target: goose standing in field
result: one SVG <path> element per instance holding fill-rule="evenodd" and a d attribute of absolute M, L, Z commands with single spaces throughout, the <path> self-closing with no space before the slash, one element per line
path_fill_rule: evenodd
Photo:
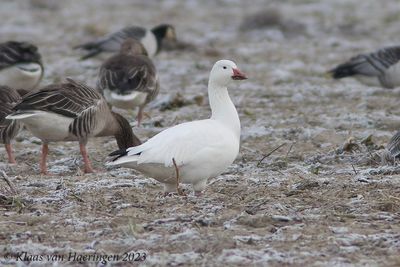
<path fill-rule="evenodd" d="M 108 59 L 101 67 L 99 73 L 98 88 L 103 94 L 108 103 L 118 108 L 127 109 L 132 109 L 139 107 L 137 118 L 137 122 L 139 126 L 143 116 L 143 110 L 146 104 L 153 100 L 158 95 L 159 89 L 159 85 L 156 73 L 156 69 L 150 58 L 147 57 L 146 50 L 140 42 L 133 39 L 127 38 L 122 45 L 120 53 Z"/>
<path fill-rule="evenodd" d="M 6 118 L 22 122 L 32 134 L 42 140 L 42 152 L 40 164 L 40 170 L 42 174 L 47 174 L 47 169 L 46 160 L 48 152 L 48 145 L 51 142 L 64 141 L 79 141 L 80 149 L 85 165 L 84 171 L 87 173 L 94 172 L 86 150 L 86 144 L 89 137 L 115 136 L 119 148 L 121 149 L 139 145 L 140 141 L 133 133 L 128 121 L 120 115 L 111 111 L 108 106 L 104 98 L 94 89 L 68 78 L 67 83 L 50 85 L 43 88 L 39 91 L 26 95 L 20 103 L 14 107 L 15 112 Z"/>
<path fill-rule="evenodd" d="M 346 62 L 329 71 L 332 75 L 334 79 L 339 79 L 353 76 L 366 85 L 375 86 L 380 86 L 384 88 L 391 89 L 400 85 L 400 46 L 394 46 L 381 49 L 369 54 L 360 54 L 352 58 Z"/>
<path fill-rule="evenodd" d="M 176 34 L 175 29 L 172 25 L 166 24 L 161 24 L 149 30 L 142 27 L 134 26 L 124 28 L 114 33 L 108 35 L 95 41 L 90 42 L 76 46 L 74 49 L 81 49 L 89 51 L 87 54 L 81 57 L 82 60 L 87 59 L 96 55 L 102 52 L 117 52 L 120 48 L 123 42 L 128 38 L 132 38 L 137 40 L 141 42 L 145 48 L 150 58 L 155 55 L 161 50 L 163 41 L 165 40 L 172 41 L 176 41 Z"/>
<path fill-rule="evenodd" d="M 210 105 L 212 114 L 210 119 L 201 120 L 183 123 L 162 131 L 141 145 L 113 152 L 109 156 L 117 156 L 107 165 L 116 165 L 135 169 L 163 183 L 165 192 L 171 192 L 177 189 L 176 180 L 192 184 L 196 195 L 199 195 L 206 186 L 207 178 L 218 176 L 235 160 L 239 151 L 240 137 L 240 122 L 238 114 L 229 96 L 227 87 L 232 80 L 242 80 L 247 78 L 237 67 L 235 63 L 229 60 L 220 60 L 214 64 L 209 77 L 208 90 Z"/>
<path fill-rule="evenodd" d="M 13 113 L 13 109 L 15 105 L 16 105 L 21 101 L 21 97 L 15 89 L 5 86 L 0 86 L 0 140 L 5 146 L 6 151 L 8 156 L 9 163 L 15 164 L 16 162 L 13 153 L 12 149 L 11 142 L 17 135 L 21 127 L 20 123 L 18 121 L 6 119 L 9 114 Z"/>
<path fill-rule="evenodd" d="M 40 82 L 43 76 L 44 70 L 40 55 L 36 46 L 26 42 L 9 41 L 4 43 L 0 43 L 0 84 L 14 88 L 29 90 L 34 89 Z"/>

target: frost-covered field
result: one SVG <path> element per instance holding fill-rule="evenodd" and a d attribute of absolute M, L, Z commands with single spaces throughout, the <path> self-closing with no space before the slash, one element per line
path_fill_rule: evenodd
<path fill-rule="evenodd" d="M 226 58 L 234 60 L 251 79 L 231 85 L 230 93 L 238 109 L 242 124 L 242 142 L 240 155 L 232 166 L 222 175 L 210 180 L 203 197 L 161 197 L 162 185 L 131 170 L 123 169 L 106 170 L 104 163 L 108 153 L 118 148 L 112 138 L 90 140 L 88 147 L 98 174 L 82 175 L 79 168 L 82 164 L 77 143 L 63 143 L 50 145 L 49 167 L 54 176 L 38 176 L 39 141 L 24 130 L 15 143 L 17 165 L 7 165 L 4 148 L 0 148 L 0 166 L 14 186 L 14 192 L 3 178 L 0 182 L 0 265 L 77 265 L 68 255 L 119 255 L 120 259 L 107 261 L 109 266 L 126 266 L 121 258 L 125 252 L 146 252 L 145 262 L 131 262 L 132 265 L 159 266 L 400 266 L 400 167 L 382 165 L 378 154 L 400 125 L 400 89 L 390 90 L 367 87 L 352 79 L 332 81 L 325 74 L 326 70 L 360 52 L 367 52 L 383 46 L 398 44 L 400 27 L 400 6 L 398 1 L 349 0 L 249 1 L 230 0 L 208 1 L 81 1 L 23 0 L 17 1 L 0 1 L 1 22 L 0 41 L 12 39 L 31 41 L 39 46 L 47 70 L 42 85 L 73 77 L 95 86 L 97 67 L 109 54 L 86 61 L 78 61 L 81 52 L 70 49 L 75 45 L 129 25 L 153 26 L 165 22 L 175 25 L 179 39 L 189 44 L 188 49 L 164 51 L 154 59 L 161 81 L 161 91 L 158 98 L 147 111 L 149 115 L 142 127 L 133 129 L 144 140 L 167 127 L 182 122 L 209 116 L 206 88 L 210 68 L 217 59 Z M 250 22 L 242 24 L 244 17 L 264 9 L 271 27 L 249 31 Z M 27 256 L 44 255 L 32 263 L 16 261 L 23 251 Z M 49 261 L 45 255 L 65 255 L 64 260 Z M 85 260 L 83 266 L 102 266 L 97 261 Z M 282 144 L 280 148 L 260 162 L 261 158 Z M 134 124 L 135 113 L 125 113 Z"/>

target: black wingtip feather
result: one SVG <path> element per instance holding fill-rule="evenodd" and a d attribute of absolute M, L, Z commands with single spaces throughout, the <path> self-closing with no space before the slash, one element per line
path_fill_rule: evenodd
<path fill-rule="evenodd" d="M 357 74 L 354 69 L 352 64 L 350 64 L 344 63 L 346 64 L 341 64 L 336 67 L 333 69 L 328 71 L 328 73 L 332 75 L 332 78 L 337 79 L 339 79 L 355 75 L 356 74 Z"/>
<path fill-rule="evenodd" d="M 108 155 L 111 157 L 115 157 L 110 161 L 115 161 L 120 158 L 128 154 L 128 150 L 126 149 L 121 149 L 114 151 Z"/>

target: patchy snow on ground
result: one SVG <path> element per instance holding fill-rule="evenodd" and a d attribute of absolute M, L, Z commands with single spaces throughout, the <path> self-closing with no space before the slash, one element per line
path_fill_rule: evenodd
<path fill-rule="evenodd" d="M 389 90 L 366 86 L 351 78 L 338 81 L 331 80 L 325 72 L 355 54 L 399 43 L 400 4 L 396 1 L 321 0 L 277 1 L 254 0 L 250 2 L 237 0 L 201 1 L 162 1 L 126 0 L 106 1 L 6 0 L 0 2 L 2 22 L 0 41 L 23 40 L 35 43 L 43 57 L 45 68 L 44 85 L 72 77 L 94 86 L 99 65 L 111 54 L 106 54 L 84 61 L 79 61 L 82 52 L 71 47 L 129 25 L 154 26 L 161 23 L 170 23 L 176 27 L 177 37 L 185 46 L 167 49 L 154 58 L 161 84 L 160 95 L 145 109 L 149 116 L 140 128 L 135 126 L 135 112 L 121 111 L 130 121 L 136 134 L 144 141 L 165 128 L 186 121 L 207 118 L 210 114 L 206 89 L 209 72 L 214 62 L 222 58 L 233 59 L 250 78 L 245 81 L 232 83 L 229 90 L 240 116 L 242 127 L 241 152 L 234 163 L 224 174 L 211 179 L 202 197 L 193 197 L 190 186 L 183 186 L 188 196 L 162 196 L 163 185 L 130 169 L 107 168 L 103 166 L 108 154 L 118 148 L 112 137 L 89 140 L 88 149 L 97 173 L 84 175 L 81 170 L 82 162 L 76 142 L 50 144 L 49 169 L 54 175 L 39 176 L 40 141 L 24 129 L 14 143 L 17 165 L 7 165 L 4 147 L 0 147 L 0 168 L 11 183 L 11 188 L 0 174 L 0 266 L 75 266 L 79 261 L 84 266 L 323 266 L 400 266 L 400 170 L 398 165 L 383 165 L 381 158 L 385 145 L 400 125 L 399 89 Z M 103 260 L 68 258 L 71 252 L 77 255 L 118 255 L 117 259 Z M 45 256 L 65 256 L 53 261 Z"/>

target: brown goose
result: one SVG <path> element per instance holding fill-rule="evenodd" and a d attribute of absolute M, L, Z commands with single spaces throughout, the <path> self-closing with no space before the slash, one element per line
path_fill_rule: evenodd
<path fill-rule="evenodd" d="M 98 84 L 98 88 L 103 94 L 107 101 L 113 106 L 124 109 L 133 109 L 139 107 L 137 118 L 138 126 L 143 118 L 143 108 L 159 94 L 159 83 L 157 78 L 156 69 L 150 58 L 147 57 L 146 51 L 142 44 L 138 41 L 133 39 L 128 39 L 122 44 L 120 53 L 108 59 L 100 68 Z"/>
<path fill-rule="evenodd" d="M 60 141 L 79 141 L 80 149 L 85 165 L 84 171 L 87 173 L 94 172 L 89 160 L 86 149 L 86 144 L 89 137 L 115 136 L 117 143 L 120 148 L 126 148 L 140 144 L 139 140 L 133 133 L 128 121 L 120 115 L 111 111 L 108 106 L 104 98 L 95 90 L 81 83 L 67 78 L 67 82 L 62 84 L 53 84 L 43 88 L 39 91 L 28 94 L 23 99 L 14 109 L 17 111 L 6 118 L 21 121 L 32 133 L 35 136 L 42 140 L 42 153 L 40 165 L 41 174 L 47 174 L 46 158 L 48 153 L 48 143 Z"/>
<path fill-rule="evenodd" d="M 21 101 L 21 98 L 17 91 L 13 89 L 6 86 L 0 86 L 0 140 L 5 146 L 6 151 L 8 155 L 9 163 L 16 163 L 15 159 L 10 142 L 15 138 L 18 133 L 20 129 L 20 123 L 14 120 L 5 119 L 9 114 L 13 113 L 13 109 L 16 104 Z"/>
<path fill-rule="evenodd" d="M 4 43 L 0 43 L 0 84 L 15 88 L 30 90 L 34 89 L 40 82 L 43 77 L 44 69 L 38 49 L 35 45 L 25 42 L 8 41 Z"/>

